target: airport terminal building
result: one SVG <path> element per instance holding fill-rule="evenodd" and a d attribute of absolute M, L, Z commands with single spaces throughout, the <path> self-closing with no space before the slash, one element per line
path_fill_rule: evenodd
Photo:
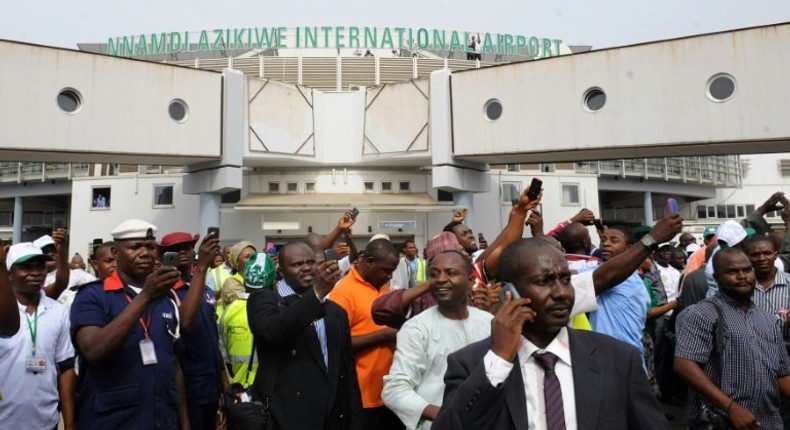
<path fill-rule="evenodd" d="M 261 245 L 268 241 L 280 244 L 311 232 L 330 232 L 342 211 L 353 206 L 361 211 L 353 232 L 361 246 L 374 233 L 387 233 L 397 242 L 414 238 L 420 247 L 451 218 L 452 208 L 469 207 L 471 227 L 491 241 L 506 223 L 512 200 L 534 175 L 544 179 L 543 213 L 547 229 L 587 207 L 605 219 L 650 223 L 664 215 L 666 197 L 678 198 L 689 231 L 700 235 L 704 227 L 745 215 L 784 183 L 790 172 L 790 154 L 689 156 L 668 152 L 662 157 L 568 161 L 565 155 L 552 162 L 515 156 L 512 163 L 501 156 L 449 163 L 455 145 L 437 138 L 435 95 L 436 76 L 515 63 L 588 52 L 591 47 L 569 46 L 561 40 L 541 36 L 398 27 L 384 28 L 327 26 L 290 28 L 274 27 L 177 31 L 109 37 L 106 43 L 79 44 L 80 52 L 152 62 L 215 72 L 222 81 L 222 101 L 222 159 L 216 163 L 200 161 L 174 165 L 166 158 L 119 159 L 117 163 L 53 159 L 49 162 L 0 162 L 0 231 L 6 239 L 29 240 L 49 231 L 59 219 L 72 230 L 71 252 L 87 253 L 93 238 L 109 239 L 109 230 L 127 217 L 150 219 L 163 233 L 177 229 L 202 232 L 206 218 L 218 221 L 225 243 L 245 238 Z M 192 100 L 176 99 L 156 113 L 178 126 L 201 120 Z M 69 87 L 57 95 L 59 110 L 78 112 L 91 96 L 86 88 Z M 606 93 L 585 95 L 585 110 L 599 110 L 606 102 Z M 503 106 L 487 102 L 478 115 L 495 122 Z M 131 76 L 119 76 L 107 85 L 123 85 Z M 228 136 L 229 124 L 241 124 L 241 132 Z M 227 100 L 234 98 L 242 108 L 233 112 Z"/>

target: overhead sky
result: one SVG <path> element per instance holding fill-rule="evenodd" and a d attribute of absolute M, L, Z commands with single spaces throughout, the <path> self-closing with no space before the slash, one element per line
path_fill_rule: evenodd
<path fill-rule="evenodd" d="M 531 35 L 560 39 L 570 45 L 592 45 L 595 49 L 732 29 L 790 21 L 790 0 L 605 0 L 595 1 L 573 0 L 453 0 L 334 0 L 140 0 L 120 2 L 103 0 L 30 0 L 6 2 L 0 15 L 0 38 L 72 48 L 79 42 L 106 42 L 108 37 L 163 32 L 235 27 L 310 26 L 380 26 L 463 30 Z"/>

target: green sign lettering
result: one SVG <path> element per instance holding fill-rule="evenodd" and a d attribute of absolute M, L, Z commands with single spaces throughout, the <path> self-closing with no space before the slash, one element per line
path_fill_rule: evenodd
<path fill-rule="evenodd" d="M 469 52 L 473 50 L 472 37 L 480 37 L 482 54 L 499 54 L 503 53 L 536 57 L 560 56 L 562 40 L 506 33 L 475 33 L 423 28 L 412 29 L 407 27 L 306 26 L 293 28 L 279 27 L 218 28 L 193 32 L 180 31 L 127 35 L 107 39 L 107 54 L 124 57 L 152 54 L 169 54 L 183 52 L 280 48 L 320 48 L 341 49 L 345 48 L 386 49 L 408 48 L 412 49 Z M 190 43 L 191 38 L 197 38 L 197 44 Z"/>

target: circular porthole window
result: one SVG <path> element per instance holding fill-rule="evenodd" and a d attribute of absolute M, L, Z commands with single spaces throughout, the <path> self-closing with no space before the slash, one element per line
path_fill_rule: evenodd
<path fill-rule="evenodd" d="M 61 110 L 67 113 L 71 114 L 75 114 L 80 110 L 82 102 L 82 98 L 79 92 L 72 88 L 65 88 L 59 92 L 56 99 L 57 103 Z"/>
<path fill-rule="evenodd" d="M 484 110 L 486 118 L 490 121 L 494 121 L 500 118 L 503 112 L 503 108 L 501 102 L 496 99 L 489 99 L 484 105 Z"/>
<path fill-rule="evenodd" d="M 583 100 L 583 105 L 585 109 L 589 112 L 594 112 L 598 111 L 603 108 L 606 102 L 606 95 L 602 89 L 597 87 L 594 87 L 587 90 L 584 95 Z"/>
<path fill-rule="evenodd" d="M 708 80 L 706 92 L 707 97 L 712 101 L 717 102 L 725 102 L 733 97 L 737 88 L 735 80 L 731 75 L 725 73 L 721 73 L 715 75 Z"/>
<path fill-rule="evenodd" d="M 188 106 L 183 100 L 179 99 L 175 99 L 170 102 L 168 107 L 168 111 L 170 118 L 179 123 L 185 122 L 188 118 L 189 111 Z"/>

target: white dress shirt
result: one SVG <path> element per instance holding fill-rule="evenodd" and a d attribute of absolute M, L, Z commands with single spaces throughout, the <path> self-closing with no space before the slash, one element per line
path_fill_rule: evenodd
<path fill-rule="evenodd" d="M 534 359 L 533 353 L 551 352 L 559 358 L 555 366 L 555 372 L 561 385 L 566 430 L 577 430 L 574 384 L 567 328 L 562 328 L 560 332 L 545 349 L 541 349 L 522 336 L 522 342 L 518 355 L 527 402 L 528 430 L 546 430 L 547 426 L 546 422 L 544 394 L 543 386 L 544 372 Z M 490 350 L 484 357 L 484 364 L 487 378 L 493 386 L 497 387 L 506 380 L 513 368 L 514 364 L 503 359 Z"/>

